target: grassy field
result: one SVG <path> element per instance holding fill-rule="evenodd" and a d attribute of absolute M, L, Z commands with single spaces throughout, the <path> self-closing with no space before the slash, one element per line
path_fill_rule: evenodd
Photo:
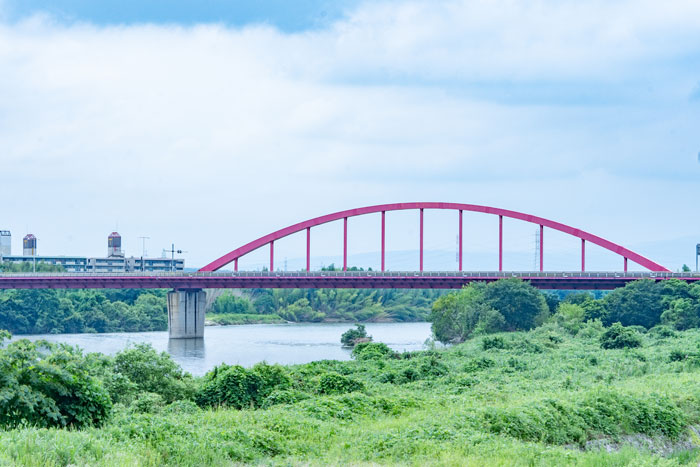
<path fill-rule="evenodd" d="M 693 428 L 700 423 L 700 331 L 693 330 L 680 333 L 652 331 L 643 335 L 643 346 L 637 349 L 601 350 L 599 328 L 588 324 L 575 338 L 552 324 L 531 331 L 478 337 L 452 348 L 396 355 L 365 351 L 351 362 L 323 361 L 286 368 L 294 388 L 271 394 L 258 409 L 201 409 L 191 401 L 181 400 L 169 405 L 115 406 L 112 417 L 103 427 L 80 430 L 23 428 L 0 432 L 0 465 L 229 465 L 243 463 L 282 465 L 344 465 L 383 464 L 420 465 L 698 465 L 700 440 Z M 331 373 L 355 382 L 355 392 L 325 394 L 321 381 Z"/>

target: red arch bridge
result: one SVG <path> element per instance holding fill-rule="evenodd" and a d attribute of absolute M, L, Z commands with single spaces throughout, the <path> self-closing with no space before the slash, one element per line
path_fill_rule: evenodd
<path fill-rule="evenodd" d="M 202 289 L 215 288 L 457 288 L 474 281 L 493 281 L 508 277 L 517 277 L 530 282 L 533 286 L 544 289 L 611 289 L 622 286 L 631 281 L 646 278 L 658 281 L 676 278 L 689 282 L 700 281 L 700 275 L 688 273 L 673 273 L 663 266 L 620 245 L 582 230 L 551 220 L 519 212 L 486 206 L 454 203 L 419 202 L 378 205 L 337 212 L 298 223 L 261 237 L 233 250 L 193 273 L 74 273 L 0 274 L 0 289 L 77 288 L 173 288 L 168 298 L 170 337 L 199 337 L 203 336 L 204 300 Z M 423 271 L 424 210 L 454 210 L 458 242 L 458 270 L 446 272 Z M 488 214 L 498 216 L 498 272 L 463 271 L 463 215 L 464 211 Z M 412 210 L 418 211 L 419 237 L 418 241 L 419 259 L 416 271 L 401 272 L 385 271 L 386 212 Z M 347 271 L 348 219 L 372 213 L 381 213 L 381 271 Z M 540 237 L 539 260 L 539 272 L 503 272 L 503 218 L 519 220 L 539 226 Z M 343 221 L 343 271 L 311 271 L 311 228 L 335 221 Z M 552 229 L 580 239 L 580 272 L 554 272 L 544 271 L 545 229 Z M 290 235 L 306 231 L 306 271 L 282 272 L 274 270 L 274 242 Z M 586 246 L 589 242 L 620 256 L 622 269 L 615 272 L 586 272 Z M 263 247 L 269 248 L 269 271 L 238 271 L 239 258 Z M 629 260 L 645 268 L 649 272 L 628 272 Z M 220 271 L 225 267 L 233 264 L 233 271 Z"/>

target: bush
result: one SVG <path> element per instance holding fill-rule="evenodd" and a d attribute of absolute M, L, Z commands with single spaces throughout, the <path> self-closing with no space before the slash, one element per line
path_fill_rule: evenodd
<path fill-rule="evenodd" d="M 159 413 L 165 404 L 162 395 L 155 393 L 145 392 L 138 395 L 138 397 L 132 402 L 130 407 L 133 412 L 148 413 Z"/>
<path fill-rule="evenodd" d="M 675 362 L 682 361 L 688 358 L 692 354 L 689 352 L 682 351 L 677 349 L 675 349 L 670 352 L 669 359 L 670 362 Z"/>
<path fill-rule="evenodd" d="M 100 424 L 105 421 L 111 410 L 112 404 L 108 393 L 96 379 L 89 375 L 87 371 L 88 363 L 80 350 L 64 345 L 56 345 L 40 341 L 35 343 L 24 339 L 9 344 L 6 348 L 0 350 L 0 427 L 13 428 L 26 423 L 41 427 L 72 427 L 79 428 Z"/>
<path fill-rule="evenodd" d="M 360 361 L 374 359 L 376 358 L 397 357 L 397 354 L 384 343 L 371 343 L 366 342 L 357 344 L 353 349 L 352 356 Z"/>
<path fill-rule="evenodd" d="M 239 365 L 229 366 L 224 364 L 215 368 L 205 375 L 203 384 L 195 397 L 195 402 L 200 406 L 229 406 L 237 409 L 262 407 L 263 400 L 276 390 L 285 390 L 291 388 L 291 381 L 285 369 L 278 365 L 269 365 L 263 362 L 255 365 L 250 371 Z"/>
<path fill-rule="evenodd" d="M 193 398 L 195 385 L 191 375 L 183 372 L 166 352 L 157 353 L 150 344 L 137 344 L 116 354 L 113 359 L 113 371 L 124 376 L 135 385 L 134 389 L 138 392 L 147 392 L 159 394 L 168 403 L 181 399 Z M 124 389 L 129 385 L 125 384 Z"/>
<path fill-rule="evenodd" d="M 585 311 L 583 307 L 577 304 L 564 302 L 560 304 L 557 310 L 557 313 L 550 318 L 550 321 L 555 323 L 573 335 L 576 335 L 583 326 L 585 317 Z"/>
<path fill-rule="evenodd" d="M 325 373 L 320 376 L 318 384 L 318 393 L 323 394 L 340 394 L 363 390 L 365 385 L 361 382 L 337 373 L 328 373 Z"/>
<path fill-rule="evenodd" d="M 195 401 L 200 407 L 223 406 L 229 406 L 238 409 L 249 407 L 254 407 L 254 399 L 257 393 L 257 388 L 259 381 L 253 376 L 243 367 L 238 365 L 232 366 L 222 364 L 205 375 L 205 382 L 195 396 Z"/>
<path fill-rule="evenodd" d="M 285 404 L 293 404 L 300 401 L 308 399 L 312 396 L 304 392 L 292 389 L 288 389 L 286 390 L 276 390 L 269 394 L 262 403 L 262 408 L 268 408 L 274 405 Z"/>
<path fill-rule="evenodd" d="M 494 336 L 492 337 L 484 337 L 482 344 L 482 350 L 497 349 L 506 349 L 510 347 L 502 336 Z"/>
<path fill-rule="evenodd" d="M 372 340 L 372 336 L 368 336 L 364 324 L 356 324 L 356 329 L 350 329 L 343 333 L 340 340 L 343 345 L 348 347 L 352 347 L 361 342 L 367 342 Z"/>
<path fill-rule="evenodd" d="M 468 373 L 471 373 L 486 369 L 491 368 L 495 366 L 495 361 L 489 358 L 483 357 L 479 358 L 476 358 L 469 361 L 464 365 L 463 370 Z"/>
<path fill-rule="evenodd" d="M 659 338 L 664 338 L 675 337 L 676 333 L 673 329 L 668 326 L 664 325 L 657 325 L 648 331 L 649 334 Z"/>
<path fill-rule="evenodd" d="M 640 347 L 642 342 L 639 333 L 635 330 L 624 327 L 618 322 L 609 327 L 603 334 L 600 340 L 602 348 L 607 349 L 635 348 Z"/>

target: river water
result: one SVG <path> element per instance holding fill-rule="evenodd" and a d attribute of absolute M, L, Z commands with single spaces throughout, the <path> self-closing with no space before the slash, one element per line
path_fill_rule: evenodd
<path fill-rule="evenodd" d="M 131 344 L 140 343 L 150 343 L 157 351 L 167 351 L 184 370 L 195 375 L 202 375 L 221 363 L 251 366 L 258 362 L 265 361 L 269 363 L 296 364 L 325 359 L 350 360 L 350 351 L 340 345 L 341 334 L 354 326 L 350 324 L 309 323 L 304 324 L 267 324 L 224 326 L 210 326 L 205 328 L 205 339 L 183 339 L 169 340 L 167 332 L 118 333 L 94 334 L 58 334 L 14 336 L 12 340 L 27 338 L 31 340 L 44 339 L 51 342 L 60 342 L 78 346 L 87 352 L 100 352 L 106 354 L 114 354 Z M 368 334 L 372 335 L 375 342 L 383 342 L 396 351 L 423 350 L 425 341 L 431 336 L 430 323 L 415 323 L 367 323 L 366 327 Z"/>

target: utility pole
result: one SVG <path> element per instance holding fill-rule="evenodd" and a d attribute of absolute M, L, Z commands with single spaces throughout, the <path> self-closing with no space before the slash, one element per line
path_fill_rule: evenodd
<path fill-rule="evenodd" d="M 174 254 L 176 253 L 180 254 L 187 253 L 187 251 L 179 250 L 175 250 L 174 244 L 175 243 L 171 244 L 171 250 L 164 250 L 164 252 L 166 252 L 170 251 L 171 255 L 171 262 L 170 266 L 171 272 L 175 270 L 174 261 Z"/>
<path fill-rule="evenodd" d="M 142 250 L 141 263 L 142 271 L 146 270 L 145 269 L 145 265 L 146 249 L 145 245 L 146 243 L 146 239 L 150 239 L 150 237 L 146 236 L 140 236 L 139 239 L 142 239 Z"/>

